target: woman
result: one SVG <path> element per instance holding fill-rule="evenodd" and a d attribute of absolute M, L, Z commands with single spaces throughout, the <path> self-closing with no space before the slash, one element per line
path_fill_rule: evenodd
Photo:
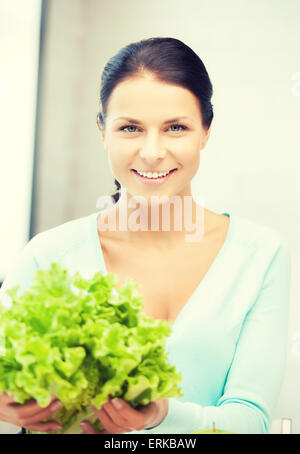
<path fill-rule="evenodd" d="M 169 360 L 182 373 L 184 397 L 165 399 L 152 403 L 140 410 L 133 409 L 122 398 L 113 403 L 110 398 L 96 414 L 106 429 L 101 433 L 185 433 L 213 427 L 237 433 L 268 433 L 283 379 L 286 351 L 290 274 L 290 253 L 286 240 L 274 230 L 235 215 L 219 214 L 198 205 L 191 195 L 191 180 L 199 169 L 200 153 L 208 141 L 213 117 L 211 82 L 204 65 L 198 56 L 180 40 L 169 38 L 152 38 L 125 46 L 110 60 L 103 71 L 101 93 L 102 112 L 96 118 L 119 192 L 113 196 L 114 204 L 106 210 L 67 223 L 37 235 L 27 244 L 17 265 L 4 282 L 3 290 L 16 282 L 24 288 L 30 284 L 32 275 L 37 269 L 57 260 L 72 269 L 88 275 L 100 269 L 118 274 L 120 287 L 128 276 L 140 284 L 140 292 L 144 298 L 144 311 L 151 317 L 173 321 L 173 329 L 167 345 Z M 52 414 L 51 407 L 41 410 L 36 403 L 14 404 L 4 394 L 0 398 L 0 418 L 32 430 L 51 430 L 53 423 L 40 422 Z M 198 214 L 203 213 L 203 235 L 196 241 L 186 241 L 189 229 L 184 222 L 182 229 L 175 228 L 176 221 L 186 221 L 187 215 L 196 227 L 200 225 Z M 119 221 L 134 214 L 136 200 L 140 202 L 143 210 L 139 227 L 121 229 Z M 165 208 L 170 209 L 172 223 L 165 230 L 162 215 Z M 186 211 L 176 211 L 170 200 L 184 204 L 187 199 L 191 202 Z M 96 433 L 87 421 L 83 426 L 83 433 Z M 155 195 L 159 199 L 157 217 L 153 215 Z M 115 228 L 104 229 L 113 218 Z M 158 217 L 155 230 L 150 223 Z"/>

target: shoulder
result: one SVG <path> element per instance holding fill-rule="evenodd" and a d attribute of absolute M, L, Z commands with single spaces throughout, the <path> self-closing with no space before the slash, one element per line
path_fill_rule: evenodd
<path fill-rule="evenodd" d="M 93 256 L 93 247 L 87 247 L 87 243 L 92 240 L 92 228 L 96 229 L 96 218 L 97 212 L 93 214 L 69 221 L 50 229 L 41 232 L 35 235 L 21 250 L 8 271 L 0 290 L 0 295 L 1 303 L 8 306 L 11 304 L 11 300 L 6 293 L 6 291 L 16 285 L 20 286 L 20 291 L 24 291 L 32 284 L 32 280 L 34 275 L 38 269 L 48 268 L 51 263 L 56 261 L 69 268 L 70 271 L 80 270 L 88 275 L 95 272 Z"/>
<path fill-rule="evenodd" d="M 258 221 L 232 213 L 232 235 L 238 245 L 244 250 L 246 250 L 248 255 L 260 262 L 269 263 L 273 261 L 275 257 L 279 257 L 286 265 L 290 265 L 291 250 L 288 238 L 276 228 Z"/>
<path fill-rule="evenodd" d="M 72 220 L 41 232 L 35 235 L 27 244 L 25 248 L 28 251 L 34 256 L 39 264 L 50 257 L 53 259 L 62 257 L 74 249 L 75 249 L 86 243 L 90 237 L 91 223 L 95 217 L 95 230 L 96 228 L 96 213 Z"/>
<path fill-rule="evenodd" d="M 243 216 L 233 213 L 232 216 L 236 228 L 240 234 L 239 237 L 249 244 L 263 244 L 268 245 L 279 246 L 283 243 L 288 244 L 287 238 L 276 228 L 270 225 L 265 224 L 262 222 Z"/>
<path fill-rule="evenodd" d="M 229 213 L 230 217 L 207 209 L 205 209 L 206 223 L 206 230 L 209 232 L 216 232 L 225 237 L 227 233 L 231 236 L 232 244 L 238 246 L 251 250 L 266 250 L 275 251 L 281 248 L 288 250 L 291 248 L 287 238 L 278 230 L 270 225 L 233 212 Z"/>

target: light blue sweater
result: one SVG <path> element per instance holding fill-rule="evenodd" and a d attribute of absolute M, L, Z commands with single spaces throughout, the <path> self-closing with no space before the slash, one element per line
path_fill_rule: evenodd
<path fill-rule="evenodd" d="M 289 246 L 286 240 L 275 230 L 234 214 L 230 218 L 229 228 L 225 242 L 207 273 L 174 322 L 171 335 L 168 339 L 166 348 L 169 353 L 168 361 L 182 373 L 183 381 L 180 385 L 184 394 L 183 398 L 170 398 L 168 414 L 161 424 L 154 429 L 128 432 L 132 434 L 185 434 L 212 427 L 214 421 L 216 428 L 237 433 L 268 433 L 279 394 L 285 370 L 290 290 L 290 273 L 291 263 Z M 87 279 L 100 270 L 107 273 L 97 231 L 97 219 L 99 211 L 88 216 L 73 220 L 38 234 L 31 239 L 20 253 L 19 257 L 9 271 L 0 290 L 0 302 L 9 307 L 11 303 L 5 291 L 15 285 L 20 285 L 22 292 L 31 285 L 33 274 L 40 268 L 49 268 L 52 261 L 58 261 L 73 273 L 78 271 Z"/>

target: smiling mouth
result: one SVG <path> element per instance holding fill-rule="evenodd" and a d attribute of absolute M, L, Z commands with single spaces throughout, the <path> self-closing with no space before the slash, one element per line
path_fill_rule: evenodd
<path fill-rule="evenodd" d="M 165 175 L 155 177 L 151 177 L 140 175 L 135 169 L 131 169 L 131 170 L 142 183 L 149 185 L 160 185 L 162 184 L 170 178 L 171 178 L 174 173 L 179 169 L 175 168 L 171 170 Z"/>
<path fill-rule="evenodd" d="M 150 173 L 154 174 L 155 173 L 159 174 L 162 173 L 170 173 L 178 169 L 176 168 L 171 169 L 166 171 L 149 171 L 149 174 Z M 148 171 L 137 171 L 137 169 L 130 169 L 133 171 L 142 174 L 140 173 L 144 173 L 147 174 L 148 172 Z"/>

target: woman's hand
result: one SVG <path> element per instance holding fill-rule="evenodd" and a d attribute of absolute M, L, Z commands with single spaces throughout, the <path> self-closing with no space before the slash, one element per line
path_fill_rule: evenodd
<path fill-rule="evenodd" d="M 96 432 L 88 421 L 82 421 L 81 426 L 85 434 L 119 434 L 129 432 L 135 430 L 140 430 L 156 426 L 160 424 L 166 416 L 168 412 L 168 399 L 164 399 L 152 402 L 138 410 L 130 406 L 127 402 L 120 398 L 112 399 L 110 395 L 108 401 L 103 405 L 99 411 L 94 405 L 93 407 L 94 411 L 105 429 L 100 432 Z M 117 404 L 120 404 L 119 408 Z"/>
<path fill-rule="evenodd" d="M 62 427 L 56 422 L 52 421 L 42 423 L 42 421 L 51 417 L 62 405 L 56 398 L 56 396 L 52 396 L 49 406 L 43 408 L 34 400 L 21 404 L 14 402 L 14 396 L 11 396 L 4 392 L 0 396 L 0 421 L 8 422 L 15 425 L 34 431 L 43 432 L 47 432 L 59 429 Z"/>

